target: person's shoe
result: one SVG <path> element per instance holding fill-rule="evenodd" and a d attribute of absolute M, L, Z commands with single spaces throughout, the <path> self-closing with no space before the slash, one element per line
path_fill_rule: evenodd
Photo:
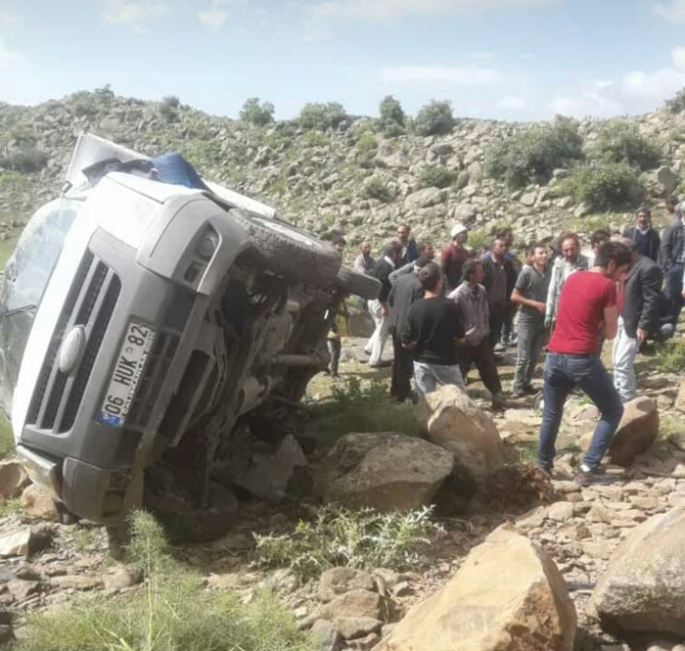
<path fill-rule="evenodd" d="M 605 470 L 600 466 L 592 468 L 582 463 L 579 467 L 578 472 L 574 478 L 574 481 L 578 484 L 583 487 L 598 483 L 607 483 L 611 480 L 610 476 L 606 474 Z"/>
<path fill-rule="evenodd" d="M 525 397 L 526 393 L 525 389 L 514 389 L 513 393 L 512 391 L 512 396 L 515 398 L 520 398 Z"/>
<path fill-rule="evenodd" d="M 340 375 L 340 374 L 336 372 L 337 373 L 332 373 L 331 376 L 333 380 L 339 380 L 341 376 Z"/>
<path fill-rule="evenodd" d="M 535 395 L 539 392 L 531 385 L 527 385 L 523 390 L 525 394 L 530 395 Z"/>
<path fill-rule="evenodd" d="M 502 393 L 492 394 L 492 409 L 499 411 L 504 410 L 506 406 L 506 401 Z"/>
<path fill-rule="evenodd" d="M 553 466 L 547 466 L 538 464 L 537 467 L 545 474 L 549 477 L 552 478 L 553 470 L 554 470 Z"/>

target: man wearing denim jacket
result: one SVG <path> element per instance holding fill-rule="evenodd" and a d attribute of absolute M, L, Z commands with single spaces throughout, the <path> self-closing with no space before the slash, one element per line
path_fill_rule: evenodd
<path fill-rule="evenodd" d="M 597 253 L 594 267 L 589 271 L 577 271 L 566 280 L 560 294 L 555 329 L 549 343 L 544 372 L 544 408 L 538 450 L 538 464 L 544 471 L 551 472 L 553 468 L 556 439 L 563 414 L 564 404 L 569 394 L 577 387 L 587 395 L 600 411 L 600 419 L 595 429 L 590 446 L 575 478 L 578 484 L 587 485 L 602 479 L 601 461 L 620 422 L 623 412 L 622 402 L 609 374 L 600 360 L 600 347 L 602 339 L 612 339 L 616 336 L 618 319 L 616 283 L 631 263 L 631 253 L 625 245 L 619 242 L 606 242 Z"/>

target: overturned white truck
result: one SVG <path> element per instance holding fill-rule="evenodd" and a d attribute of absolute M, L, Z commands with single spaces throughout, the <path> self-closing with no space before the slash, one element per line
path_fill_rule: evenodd
<path fill-rule="evenodd" d="M 67 512 L 117 528 L 130 510 L 170 489 L 176 481 L 188 498 L 189 534 L 209 535 L 229 526 L 213 499 L 212 472 L 218 456 L 241 421 L 299 402 L 311 377 L 327 366 L 326 334 L 339 303 L 348 292 L 375 299 L 380 288 L 376 280 L 343 269 L 336 249 L 279 218 L 272 208 L 202 179 L 178 154 L 152 159 L 86 133 L 78 141 L 61 196 L 38 210 L 28 224 L 5 271 L 0 320 L 0 399 L 13 427 L 17 450 L 34 480 L 48 486 Z M 163 466 L 166 485 L 150 491 L 150 467 Z M 203 534 L 193 532 L 195 515 L 204 514 L 217 519 Z"/>

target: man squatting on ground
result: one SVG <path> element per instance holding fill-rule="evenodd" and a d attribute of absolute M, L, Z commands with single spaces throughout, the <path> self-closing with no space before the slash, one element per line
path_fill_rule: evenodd
<path fill-rule="evenodd" d="M 391 331 L 394 354 L 390 395 L 398 401 L 403 402 L 412 397 L 411 380 L 413 373 L 413 360 L 412 353 L 401 344 L 401 335 L 404 329 L 411 306 L 424 296 L 424 290 L 418 274 L 432 259 L 426 257 L 421 257 L 416 261 L 412 265 L 411 273 L 404 273 L 405 266 L 389 275 L 392 283 L 393 274 L 402 273 L 396 277 L 389 295 L 388 302 L 390 307 Z"/>
<path fill-rule="evenodd" d="M 564 284 L 558 300 L 556 326 L 549 343 L 544 372 L 544 407 L 539 436 L 538 465 L 549 473 L 554 466 L 555 444 L 563 414 L 566 398 L 577 387 L 587 395 L 600 411 L 600 418 L 576 478 L 578 483 L 584 486 L 601 479 L 601 461 L 617 428 L 623 414 L 623 404 L 610 376 L 600 360 L 600 343 L 602 339 L 613 339 L 616 335 L 618 324 L 617 295 L 616 284 L 622 273 L 626 272 L 631 262 L 631 253 L 623 243 L 607 242 L 597 252 L 594 268 L 589 271 L 579 271 L 572 274 Z"/>
<path fill-rule="evenodd" d="M 511 298 L 514 303 L 521 306 L 518 319 L 517 358 L 513 391 L 515 397 L 536 393 L 532 386 L 533 375 L 543 347 L 546 336 L 545 324 L 546 302 L 551 275 L 548 266 L 548 249 L 544 243 L 537 243 L 529 250 L 527 257 L 530 263 L 525 265 L 518 277 Z"/>
<path fill-rule="evenodd" d="M 649 334 L 658 331 L 660 312 L 660 297 L 663 280 L 663 271 L 653 260 L 639 253 L 635 241 L 624 237 L 621 242 L 629 249 L 631 256 L 631 267 L 621 279 L 618 296 L 618 309 L 619 313 L 617 335 L 613 344 L 612 358 L 614 385 L 624 403 L 637 397 L 637 386 L 634 368 L 634 362 L 640 346 L 646 341 Z"/>
<path fill-rule="evenodd" d="M 455 303 L 442 296 L 442 274 L 439 266 L 431 262 L 422 268 L 418 275 L 424 291 L 424 297 L 413 304 L 409 310 L 406 323 L 401 336 L 402 345 L 413 353 L 415 383 L 420 398 L 444 385 L 454 385 L 465 389 L 457 354 L 457 345 L 464 342 L 464 332 Z"/>
<path fill-rule="evenodd" d="M 474 362 L 483 383 L 491 394 L 493 408 L 500 409 L 504 407 L 504 399 L 493 348 L 490 344 L 488 337 L 490 330 L 490 320 L 487 293 L 482 283 L 484 276 L 483 262 L 479 260 L 469 260 L 464 264 L 463 271 L 464 282 L 447 296 L 456 304 L 459 318 L 465 331 L 465 342 L 459 352 L 462 374 L 465 379 L 471 366 Z"/>
<path fill-rule="evenodd" d="M 369 367 L 381 367 L 383 350 L 389 333 L 390 325 L 388 297 L 391 289 L 391 284 L 389 278 L 390 274 L 397 266 L 402 254 L 402 246 L 397 242 L 392 242 L 385 247 L 383 259 L 377 262 L 373 275 L 381 282 L 381 290 L 378 298 L 369 302 L 368 308 L 375 324 L 375 330 L 365 347 L 366 354 L 370 355 Z"/>

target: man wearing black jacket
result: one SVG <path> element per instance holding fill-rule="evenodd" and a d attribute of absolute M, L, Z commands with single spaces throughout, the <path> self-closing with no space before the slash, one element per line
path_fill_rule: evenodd
<path fill-rule="evenodd" d="M 394 354 L 390 395 L 399 402 L 403 402 L 411 396 L 411 378 L 413 374 L 413 356 L 411 352 L 401 345 L 401 334 L 406 323 L 410 307 L 424 296 L 424 290 L 419 277 L 419 271 L 431 261 L 429 257 L 423 257 L 415 261 L 413 272 L 399 275 L 389 294 L 390 318 L 390 332 L 392 337 Z"/>
<path fill-rule="evenodd" d="M 659 266 L 648 257 L 640 255 L 633 240 L 624 237 L 622 242 L 630 249 L 632 262 L 631 266 L 621 281 L 618 298 L 619 315 L 617 335 L 614 341 L 612 358 L 613 366 L 613 383 L 623 403 L 627 402 L 635 398 L 637 394 L 634 361 L 639 347 L 650 334 L 657 332 L 659 327 L 660 293 L 663 280 L 663 274 Z"/>
<path fill-rule="evenodd" d="M 370 356 L 369 367 L 378 367 L 382 365 L 382 354 L 389 333 L 390 323 L 390 308 L 388 301 L 391 288 L 389 277 L 391 273 L 397 266 L 402 254 L 402 246 L 397 242 L 392 242 L 385 247 L 383 259 L 377 262 L 373 275 L 381 282 L 381 289 L 378 299 L 369 302 L 369 311 L 374 321 L 376 327 L 372 336 L 367 343 L 364 351 Z"/>
<path fill-rule="evenodd" d="M 503 322 L 506 317 L 510 293 L 509 288 L 511 278 L 517 276 L 511 260 L 507 259 L 508 243 L 504 235 L 499 235 L 494 238 L 489 256 L 484 256 L 482 261 L 484 274 L 483 285 L 486 289 L 488 302 L 490 326 L 488 338 L 491 348 L 495 348 L 500 339 Z"/>
<path fill-rule="evenodd" d="M 652 228 L 652 220 L 650 208 L 642 207 L 636 212 L 636 225 L 625 230 L 622 237 L 632 240 L 635 244 L 638 253 L 658 263 L 659 259 L 661 242 L 658 232 Z"/>
<path fill-rule="evenodd" d="M 675 223 L 664 231 L 661 243 L 661 264 L 665 274 L 665 293 L 670 305 L 670 317 L 674 327 L 677 322 L 683 305 L 683 274 L 685 267 L 685 228 L 682 221 L 681 212 L 683 204 L 679 204 L 675 211 Z"/>

